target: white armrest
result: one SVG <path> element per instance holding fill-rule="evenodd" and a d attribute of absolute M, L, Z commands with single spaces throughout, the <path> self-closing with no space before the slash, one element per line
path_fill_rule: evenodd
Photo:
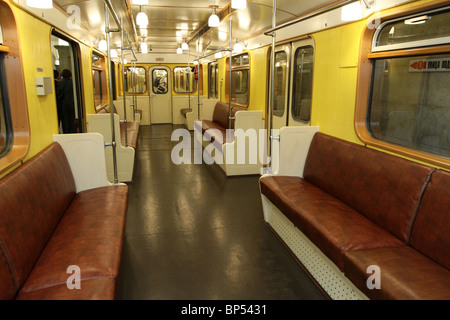
<path fill-rule="evenodd" d="M 102 187 L 111 185 L 107 178 L 105 160 L 104 144 L 103 135 L 96 133 L 87 133 L 83 134 L 76 134 L 54 135 L 54 141 L 59 143 L 63 149 L 65 153 L 72 171 L 74 178 L 77 192 L 94 188 Z"/>
<path fill-rule="evenodd" d="M 300 126 L 298 127 L 284 127 L 280 129 L 280 137 L 278 159 L 278 169 L 274 170 L 276 175 L 281 176 L 296 176 L 303 177 L 304 168 L 310 145 L 315 133 L 319 131 L 319 126 Z M 274 148 L 273 152 L 277 152 L 277 148 Z"/>

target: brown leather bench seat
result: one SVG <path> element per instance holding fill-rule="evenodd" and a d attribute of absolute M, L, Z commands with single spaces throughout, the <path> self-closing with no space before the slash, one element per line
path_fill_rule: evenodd
<path fill-rule="evenodd" d="M 119 271 L 124 235 L 128 196 L 128 187 L 124 185 L 102 187 L 83 191 L 77 194 L 72 173 L 64 152 L 58 143 L 54 143 L 33 158 L 0 180 L 0 255 L 0 299 L 47 299 L 51 300 L 68 299 L 114 299 Z M 70 266 L 79 266 L 80 289 L 69 289 L 67 282 L 72 273 L 67 273 Z"/>
<path fill-rule="evenodd" d="M 206 138 L 210 140 L 213 145 L 220 150 L 222 150 L 223 144 L 234 141 L 234 132 L 230 130 L 227 136 L 227 129 L 234 129 L 235 119 L 231 120 L 231 126 L 230 128 L 229 115 L 229 105 L 222 102 L 218 101 L 215 106 L 212 121 L 208 120 L 202 120 L 202 132 Z M 236 112 L 246 110 L 238 107 L 231 107 L 231 117 L 235 118 Z M 211 129 L 219 130 L 216 132 L 219 134 L 211 134 L 206 131 Z"/>
<path fill-rule="evenodd" d="M 445 172 L 338 139 L 316 132 L 310 147 L 302 177 L 268 176 L 260 178 L 261 192 L 297 227 L 364 293 L 371 299 L 450 299 L 450 266 L 449 203 L 450 175 Z M 381 270 L 381 289 L 369 289 L 366 284 L 368 278 L 367 267 L 377 265 Z"/>

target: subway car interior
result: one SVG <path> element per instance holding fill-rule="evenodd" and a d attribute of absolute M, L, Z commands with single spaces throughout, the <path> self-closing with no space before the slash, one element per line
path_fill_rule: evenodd
<path fill-rule="evenodd" d="M 189 301 L 168 309 L 176 316 L 276 316 L 268 301 L 355 300 L 450 300 L 450 0 L 0 0 L 0 300 L 108 300 Z"/>

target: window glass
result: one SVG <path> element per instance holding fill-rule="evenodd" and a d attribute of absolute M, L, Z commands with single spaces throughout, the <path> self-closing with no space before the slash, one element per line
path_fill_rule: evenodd
<path fill-rule="evenodd" d="M 102 81 L 102 71 L 98 70 L 93 70 L 93 80 L 94 98 L 94 102 L 95 106 L 97 106 L 101 104 L 103 99 Z"/>
<path fill-rule="evenodd" d="M 311 107 L 313 76 L 314 50 L 312 46 L 308 46 L 304 47 L 301 47 L 296 50 L 294 60 L 294 78 L 293 91 L 294 89 L 293 98 L 292 116 L 294 120 L 308 123 L 310 121 Z"/>
<path fill-rule="evenodd" d="M 129 67 L 125 67 L 125 86 L 127 94 L 132 94 L 134 93 L 139 94 L 143 94 L 147 92 L 146 71 L 145 67 L 133 67 L 127 66 Z"/>
<path fill-rule="evenodd" d="M 8 153 L 10 149 L 12 142 L 12 131 L 11 120 L 9 110 L 9 101 L 7 92 L 6 81 L 6 76 L 4 66 L 4 54 L 0 54 L 0 157 Z"/>
<path fill-rule="evenodd" d="M 174 91 L 178 93 L 195 93 L 197 84 L 197 79 L 195 79 L 194 74 L 195 67 L 188 67 L 175 67 L 173 73 L 174 71 Z"/>
<path fill-rule="evenodd" d="M 248 103 L 248 92 L 249 74 L 249 70 L 232 70 L 232 101 L 237 103 L 240 104 L 247 105 Z"/>
<path fill-rule="evenodd" d="M 417 46 L 417 43 L 412 45 L 412 42 L 423 41 L 426 43 L 431 40 L 437 41 L 436 40 L 441 38 L 444 42 L 448 42 L 450 35 L 450 25 L 448 22 L 450 19 L 450 10 L 445 11 L 424 13 L 389 23 L 383 26 L 376 40 L 376 46 L 384 46 L 409 43 L 413 46 Z"/>
<path fill-rule="evenodd" d="M 218 89 L 219 85 L 218 84 L 218 66 L 217 62 L 209 64 L 209 72 L 208 70 L 209 83 L 208 88 L 209 86 L 209 98 L 216 99 L 219 97 L 218 94 L 219 90 Z"/>
<path fill-rule="evenodd" d="M 440 55 L 379 59 L 374 62 L 372 91 L 368 118 L 369 132 L 377 139 L 423 151 L 444 156 L 450 157 L 450 86 L 450 53 Z"/>
<path fill-rule="evenodd" d="M 154 69 L 152 72 L 152 89 L 153 93 L 158 94 L 164 94 L 168 93 L 168 74 L 166 70 L 164 69 Z"/>
<path fill-rule="evenodd" d="M 93 52 L 92 55 L 92 68 L 93 80 L 94 100 L 94 104 L 96 108 L 101 107 L 107 103 L 108 99 L 106 92 L 106 69 L 105 58 L 97 53 Z"/>
<path fill-rule="evenodd" d="M 245 107 L 249 105 L 249 79 L 250 81 L 249 54 L 242 54 L 237 56 L 231 57 L 231 70 L 231 102 L 242 105 Z M 227 58 L 227 62 L 226 83 L 228 86 L 230 73 L 229 70 L 229 58 Z M 226 90 L 226 98 L 229 99 L 229 92 L 230 91 Z"/>
<path fill-rule="evenodd" d="M 282 117 L 285 111 L 286 97 L 286 85 L 288 73 L 287 66 L 287 55 L 285 51 L 280 51 L 275 53 L 275 72 L 274 93 L 275 97 L 274 101 L 273 114 L 276 116 Z"/>
<path fill-rule="evenodd" d="M 249 66 L 249 56 L 248 54 L 245 54 L 241 55 L 232 57 L 232 67 L 238 67 Z"/>

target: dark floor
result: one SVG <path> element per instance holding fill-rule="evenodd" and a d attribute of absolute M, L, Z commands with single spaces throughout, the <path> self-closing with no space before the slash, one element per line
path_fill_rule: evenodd
<path fill-rule="evenodd" d="M 129 205 L 126 232 L 118 294 L 118 299 L 159 300 L 262 300 L 325 299 L 281 243 L 264 223 L 258 184 L 259 176 L 226 177 L 217 165 L 174 165 L 171 160 L 172 147 L 179 143 L 170 141 L 172 132 L 181 126 L 159 125 L 155 126 L 141 126 L 135 165 L 134 180 L 129 189 Z"/>

